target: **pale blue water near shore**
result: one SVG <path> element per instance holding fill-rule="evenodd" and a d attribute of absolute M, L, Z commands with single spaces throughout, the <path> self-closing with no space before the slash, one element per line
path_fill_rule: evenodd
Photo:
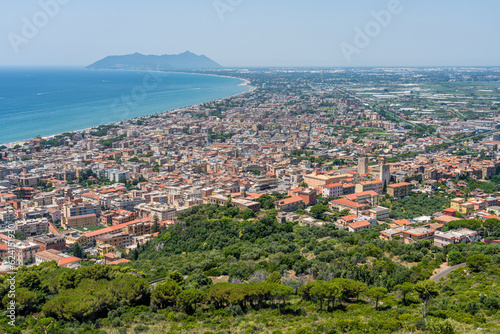
<path fill-rule="evenodd" d="M 0 144 L 29 139 L 38 135 L 45 136 L 82 129 L 94 126 L 167 111 L 231 96 L 249 90 L 248 86 L 239 86 L 243 80 L 223 77 L 176 73 L 166 73 L 131 71 L 98 71 L 73 68 L 0 68 Z"/>

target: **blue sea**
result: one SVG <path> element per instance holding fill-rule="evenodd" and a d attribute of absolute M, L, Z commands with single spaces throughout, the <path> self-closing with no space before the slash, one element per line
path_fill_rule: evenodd
<path fill-rule="evenodd" d="M 0 144 L 30 139 L 38 135 L 47 136 L 115 122 L 131 118 L 158 113 L 228 97 L 248 90 L 249 86 L 238 86 L 244 81 L 232 78 L 191 74 L 137 71 L 89 70 L 77 68 L 0 68 Z"/>

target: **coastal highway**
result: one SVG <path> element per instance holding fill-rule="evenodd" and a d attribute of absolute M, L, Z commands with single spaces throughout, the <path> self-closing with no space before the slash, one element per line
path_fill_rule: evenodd
<path fill-rule="evenodd" d="M 444 278 L 445 277 L 450 273 L 455 270 L 462 267 L 464 267 L 467 265 L 464 263 L 462 264 L 456 265 L 443 270 L 437 274 L 432 277 L 431 276 L 431 280 L 436 281 L 434 282 L 439 282 L 440 278 Z"/>

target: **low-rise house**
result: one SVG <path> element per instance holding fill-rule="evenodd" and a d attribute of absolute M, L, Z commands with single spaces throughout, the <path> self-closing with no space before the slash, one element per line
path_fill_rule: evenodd
<path fill-rule="evenodd" d="M 389 213 L 390 213 L 390 209 L 385 207 L 379 206 L 375 206 L 368 210 L 369 214 L 370 217 L 378 220 L 383 221 L 388 220 L 390 216 Z"/>
<path fill-rule="evenodd" d="M 50 249 L 45 251 L 39 252 L 35 254 L 35 261 L 37 265 L 42 264 L 40 263 L 46 262 L 55 261 L 59 267 L 74 267 L 79 264 L 82 259 L 77 257 L 72 256 L 62 253 L 58 250 L 54 249 Z"/>
<path fill-rule="evenodd" d="M 366 213 L 370 208 L 370 206 L 366 204 L 360 204 L 344 198 L 334 200 L 330 202 L 330 208 L 339 211 L 346 209 L 352 214 L 358 215 Z"/>
<path fill-rule="evenodd" d="M 292 197 L 281 200 L 275 202 L 275 205 L 276 209 L 280 211 L 291 212 L 298 210 L 304 203 L 302 198 L 297 196 Z"/>
<path fill-rule="evenodd" d="M 382 231 L 379 232 L 379 238 L 383 240 L 391 241 L 395 239 L 397 237 L 402 237 L 402 234 L 405 228 L 406 227 L 400 226 L 398 227 L 397 227 L 389 229 Z"/>
<path fill-rule="evenodd" d="M 370 228 L 372 225 L 373 224 L 366 220 L 360 220 L 362 221 L 357 221 L 350 223 L 347 224 L 347 228 L 349 232 L 355 232 Z"/>
<path fill-rule="evenodd" d="M 419 227 L 419 228 L 415 228 L 403 231 L 402 235 L 404 242 L 405 243 L 409 244 L 415 242 L 428 239 L 433 239 L 436 230 Z"/>
<path fill-rule="evenodd" d="M 470 243 L 473 241 L 479 241 L 480 237 L 477 231 L 470 230 L 465 228 L 455 230 L 451 230 L 446 232 L 436 231 L 434 235 L 434 245 L 441 247 L 452 244 L 466 243 Z"/>

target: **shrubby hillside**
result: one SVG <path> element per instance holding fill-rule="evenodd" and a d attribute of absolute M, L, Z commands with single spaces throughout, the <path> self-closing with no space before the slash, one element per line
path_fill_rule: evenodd
<path fill-rule="evenodd" d="M 292 223 L 278 224 L 273 209 L 258 217 L 231 207 L 202 205 L 190 209 L 179 216 L 180 223 L 160 233 L 159 237 L 129 255 L 132 262 L 115 266 L 93 265 L 89 263 L 77 270 L 58 268 L 54 262 L 20 269 L 16 277 L 17 327 L 8 326 L 5 310 L 0 320 L 1 331 L 7 333 L 307 333 L 495 333 L 500 331 L 499 245 L 481 243 L 454 245 L 439 249 L 426 240 L 409 245 L 379 240 L 377 229 L 354 233 L 339 231 L 328 225 L 321 227 L 300 227 Z M 429 279 L 437 268 L 462 263 L 467 264 L 438 282 Z M 5 278 L 1 278 L 0 295 L 5 306 L 9 302 L 6 296 L 9 286 Z M 461 227 L 466 221 L 448 228 Z M 490 223 L 497 227 L 499 221 Z"/>

